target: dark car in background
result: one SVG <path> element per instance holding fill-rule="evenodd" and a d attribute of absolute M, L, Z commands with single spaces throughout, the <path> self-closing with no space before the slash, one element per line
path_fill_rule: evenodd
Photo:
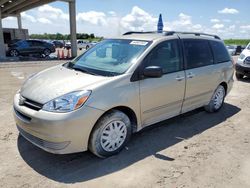
<path fill-rule="evenodd" d="M 52 42 L 55 46 L 57 48 L 63 48 L 64 47 L 64 43 L 60 41 L 56 40 L 52 41 Z"/>
<path fill-rule="evenodd" d="M 8 51 L 8 55 L 13 56 L 11 57 L 16 57 L 20 55 L 41 54 L 39 55 L 49 56 L 50 54 L 55 52 L 55 45 L 52 43 L 50 43 L 45 41 L 35 40 L 21 40 L 13 44 L 10 44 Z"/>

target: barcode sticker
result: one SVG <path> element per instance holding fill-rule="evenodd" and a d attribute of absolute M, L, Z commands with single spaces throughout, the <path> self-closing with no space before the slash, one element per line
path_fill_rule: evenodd
<path fill-rule="evenodd" d="M 144 46 L 148 44 L 148 42 L 142 41 L 133 41 L 129 43 L 132 45 L 139 45 Z"/>

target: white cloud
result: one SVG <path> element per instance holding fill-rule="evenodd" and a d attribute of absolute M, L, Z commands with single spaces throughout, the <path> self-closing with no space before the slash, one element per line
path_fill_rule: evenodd
<path fill-rule="evenodd" d="M 233 25 L 229 26 L 230 31 L 231 30 L 233 30 L 237 27 L 234 25 Z"/>
<path fill-rule="evenodd" d="M 117 15 L 115 11 L 109 11 L 108 14 L 114 17 Z"/>
<path fill-rule="evenodd" d="M 217 29 L 221 29 L 225 26 L 222 24 L 216 24 L 212 26 L 212 28 Z"/>
<path fill-rule="evenodd" d="M 88 11 L 90 12 L 86 12 L 78 13 L 76 18 L 77 20 L 77 21 L 81 22 L 85 22 L 90 23 L 94 25 L 97 25 L 102 26 L 107 25 L 106 14 L 102 12 L 92 11 Z"/>
<path fill-rule="evenodd" d="M 6 21 L 13 21 L 18 20 L 14 17 L 7 17 L 3 19 Z"/>
<path fill-rule="evenodd" d="M 156 17 L 154 17 L 142 9 L 137 6 L 132 7 L 132 11 L 121 19 L 121 26 L 126 30 L 135 30 L 139 31 L 146 30 L 155 30 L 156 28 L 156 24 L 158 20 L 158 18 Z"/>
<path fill-rule="evenodd" d="M 35 17 L 30 15 L 25 12 L 22 12 L 21 15 L 23 20 L 34 23 L 35 21 L 36 23 L 36 21 Z"/>
<path fill-rule="evenodd" d="M 55 8 L 49 5 L 44 5 L 40 7 L 39 6 L 38 11 L 41 17 L 49 19 L 53 19 L 55 20 L 60 19 L 69 20 L 69 15 L 65 13 L 60 9 L 59 8 Z"/>
<path fill-rule="evenodd" d="M 59 14 L 62 14 L 63 12 L 61 9 L 52 7 L 53 6 L 48 5 L 44 5 L 40 7 L 39 6 L 38 11 L 43 12 L 51 12 Z"/>
<path fill-rule="evenodd" d="M 250 30 L 250 25 L 243 25 L 239 27 L 242 29 L 249 30 Z"/>
<path fill-rule="evenodd" d="M 210 22 L 213 23 L 219 23 L 221 21 L 218 19 L 211 19 Z"/>
<path fill-rule="evenodd" d="M 192 17 L 183 13 L 180 13 L 178 17 L 179 17 L 179 19 L 173 22 L 173 26 L 177 27 L 182 26 L 187 26 L 192 24 L 191 18 Z"/>
<path fill-rule="evenodd" d="M 38 18 L 37 21 L 43 24 L 52 24 L 52 23 L 49 19 L 45 18 Z"/>
<path fill-rule="evenodd" d="M 202 29 L 202 25 L 198 24 L 196 24 L 191 27 L 195 30 L 199 30 Z"/>
<path fill-rule="evenodd" d="M 237 14 L 240 12 L 236 9 L 232 8 L 225 8 L 223 9 L 218 11 L 218 13 L 223 14 Z"/>

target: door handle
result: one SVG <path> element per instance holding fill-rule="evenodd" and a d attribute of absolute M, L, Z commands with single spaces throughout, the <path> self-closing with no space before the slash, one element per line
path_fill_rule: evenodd
<path fill-rule="evenodd" d="M 187 76 L 187 78 L 192 78 L 196 75 L 191 72 L 189 72 Z"/>
<path fill-rule="evenodd" d="M 181 81 L 186 77 L 182 77 L 178 75 L 176 78 L 177 81 Z"/>

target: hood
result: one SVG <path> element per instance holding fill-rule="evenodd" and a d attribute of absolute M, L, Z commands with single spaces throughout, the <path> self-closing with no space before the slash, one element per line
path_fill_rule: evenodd
<path fill-rule="evenodd" d="M 87 90 L 89 86 L 110 79 L 110 77 L 107 77 L 92 75 L 68 69 L 60 65 L 61 66 L 56 66 L 45 70 L 36 74 L 27 80 L 25 82 L 22 87 L 20 92 L 22 96 L 26 98 L 42 104 L 44 104 L 49 101 L 65 94 L 75 91 L 85 89 Z"/>

